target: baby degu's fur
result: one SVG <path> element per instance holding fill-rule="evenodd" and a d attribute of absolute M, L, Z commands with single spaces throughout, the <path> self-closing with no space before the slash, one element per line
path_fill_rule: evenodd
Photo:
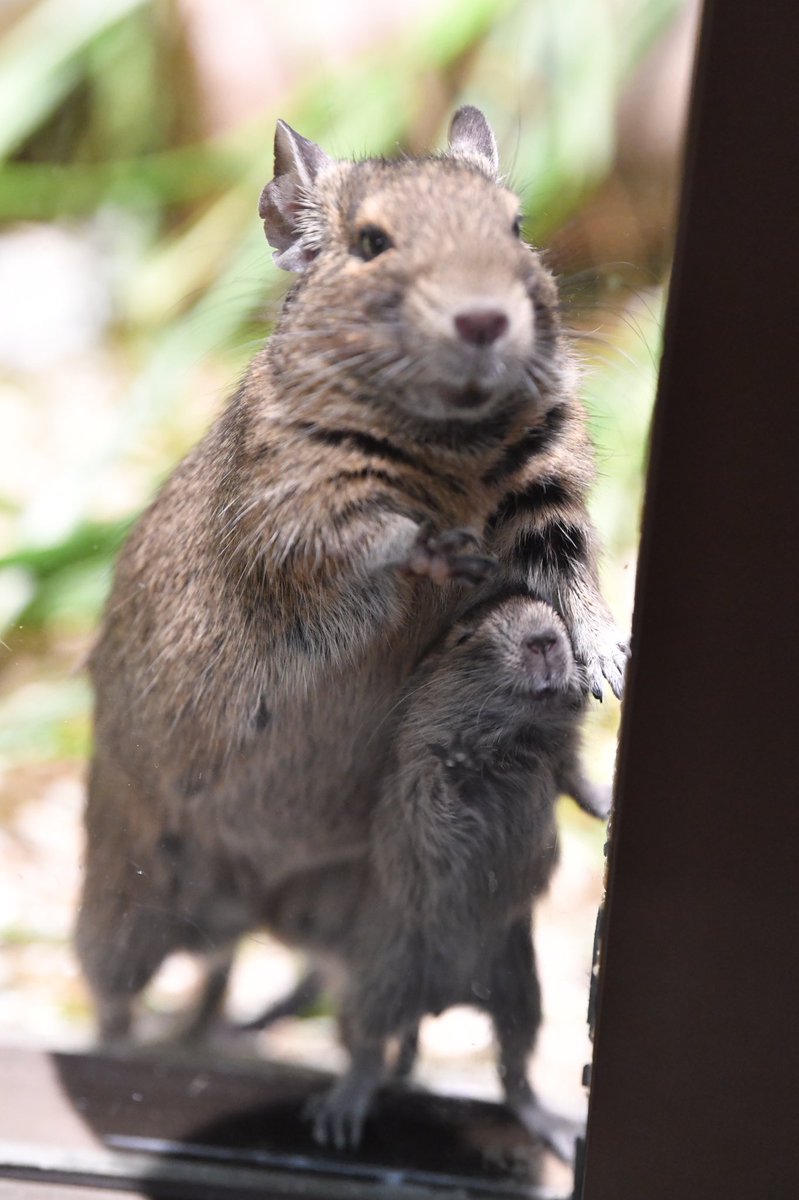
<path fill-rule="evenodd" d="M 507 1100 L 527 1125 L 569 1158 L 575 1127 L 541 1107 L 531 1090 L 525 1069 L 542 1016 L 531 934 L 532 905 L 548 883 L 557 858 L 555 804 L 563 762 L 572 762 L 586 695 L 564 625 L 551 608 L 525 594 L 506 594 L 477 604 L 460 619 L 418 669 L 407 687 L 384 787 L 374 813 L 369 865 L 328 877 L 329 903 L 316 921 L 302 894 L 285 895 L 272 917 L 276 932 L 343 960 L 346 978 L 340 1028 L 353 1061 L 349 1072 L 315 1105 L 315 1136 L 340 1146 L 356 1143 L 383 1069 L 386 1044 L 391 1036 L 403 1039 L 403 1071 L 408 1069 L 420 1017 L 460 1003 L 480 1006 L 492 1016 L 497 1038 L 500 1073 Z M 339 908 L 331 938 L 330 907 Z"/>
<path fill-rule="evenodd" d="M 207 436 L 178 467 L 124 544 L 90 669 L 95 692 L 95 751 L 90 773 L 84 886 L 75 942 L 104 1039 L 128 1034 L 134 1000 L 169 952 L 188 947 L 217 962 L 214 993 L 221 996 L 229 951 L 238 936 L 261 925 L 282 887 L 363 855 L 392 737 L 397 700 L 425 649 L 448 627 L 468 585 L 484 578 L 493 559 L 503 580 L 519 580 L 560 607 L 587 685 L 600 694 L 603 674 L 618 695 L 626 652 L 598 591 L 593 533 L 584 503 L 594 470 L 570 352 L 559 326 L 557 288 L 538 256 L 519 236 L 518 199 L 499 180 L 494 137 L 482 114 L 468 107 L 454 115 L 447 152 L 427 157 L 339 162 L 280 122 L 275 139 L 275 177 L 262 194 L 261 213 L 279 265 L 298 274 L 272 338 L 252 363 L 238 392 Z"/>

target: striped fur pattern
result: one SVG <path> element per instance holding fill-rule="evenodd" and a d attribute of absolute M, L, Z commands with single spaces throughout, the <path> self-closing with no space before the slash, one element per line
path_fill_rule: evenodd
<path fill-rule="evenodd" d="M 275 331 L 216 424 L 170 477 L 123 547 L 90 669 L 96 697 L 95 742 L 88 801 L 86 869 L 76 944 L 106 1038 L 127 1033 L 133 999 L 169 952 L 186 946 L 219 957 L 237 936 L 261 924 L 276 891 L 304 874 L 362 856 L 392 741 L 398 700 L 417 663 L 466 603 L 480 554 L 454 549 L 453 531 L 470 530 L 474 550 L 495 558 L 501 578 L 529 584 L 563 616 L 587 687 L 619 690 L 625 651 L 597 589 L 595 539 L 584 505 L 593 470 L 572 356 L 559 327 L 557 289 L 538 254 L 519 237 L 518 200 L 497 178 L 493 139 L 482 115 L 471 109 L 456 114 L 449 151 L 416 159 L 336 161 L 281 123 L 276 136 L 276 175 L 262 196 L 261 213 L 279 264 L 298 273 Z"/>

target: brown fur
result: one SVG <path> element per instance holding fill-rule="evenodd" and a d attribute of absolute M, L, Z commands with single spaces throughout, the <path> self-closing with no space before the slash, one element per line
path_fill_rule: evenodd
<path fill-rule="evenodd" d="M 278 327 L 220 419 L 169 480 L 124 546 L 90 668 L 96 695 L 95 752 L 87 813 L 86 877 L 76 943 L 106 1037 L 127 1031 L 131 1001 L 169 951 L 186 945 L 215 952 L 263 921 L 273 896 L 288 880 L 362 855 L 389 748 L 398 697 L 417 663 L 464 602 L 457 552 L 445 572 L 420 569 L 431 536 L 468 526 L 499 561 L 505 577 L 523 577 L 563 614 L 588 684 L 596 691 L 603 671 L 618 692 L 625 653 L 597 590 L 594 541 L 584 504 L 593 469 L 572 359 L 559 327 L 556 286 L 538 256 L 513 233 L 517 198 L 496 182 L 479 113 L 474 137 L 462 124 L 449 156 L 337 164 L 281 124 L 276 141 L 276 177 L 263 196 L 261 210 L 279 262 L 304 272 L 288 296 Z M 504 312 L 508 331 L 489 348 L 469 346 L 452 329 L 457 314 L 489 308 Z M 362 230 L 373 225 L 386 232 L 392 245 L 384 253 L 365 258 Z"/>

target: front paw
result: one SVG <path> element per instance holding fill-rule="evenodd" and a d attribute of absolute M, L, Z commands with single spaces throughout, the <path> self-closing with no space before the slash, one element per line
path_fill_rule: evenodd
<path fill-rule="evenodd" d="M 599 631 L 594 631 L 594 637 L 575 635 L 575 650 L 577 658 L 581 662 L 587 686 L 595 698 L 601 701 L 603 697 L 603 683 L 605 679 L 615 696 L 620 700 L 623 694 L 626 666 L 630 652 L 629 643 L 621 637 L 615 626 L 610 625 Z"/>
<path fill-rule="evenodd" d="M 452 582 L 460 582 L 476 585 L 494 577 L 498 569 L 498 563 L 493 557 L 479 553 L 479 540 L 472 531 L 460 529 L 433 535 L 427 530 L 423 530 L 412 548 L 404 565 L 404 569 L 413 576 L 428 578 L 439 586 Z"/>
<path fill-rule="evenodd" d="M 473 747 L 469 746 L 464 738 L 458 735 L 445 744 L 444 742 L 429 743 L 427 749 L 431 756 L 441 762 L 444 770 L 455 780 L 467 778 L 478 770 L 478 761 L 475 756 Z"/>

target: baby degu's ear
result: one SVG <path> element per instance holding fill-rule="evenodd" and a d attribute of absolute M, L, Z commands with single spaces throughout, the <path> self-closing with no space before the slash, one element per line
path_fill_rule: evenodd
<path fill-rule="evenodd" d="M 274 177 L 263 190 L 259 204 L 259 214 L 263 220 L 266 237 L 275 252 L 273 256 L 276 265 L 285 270 L 303 272 L 316 255 L 316 249 L 307 243 L 307 231 L 303 219 L 307 204 L 320 171 L 333 161 L 318 145 L 300 135 L 285 122 L 279 119 L 276 127 L 274 149 Z"/>
<path fill-rule="evenodd" d="M 468 160 L 494 182 L 498 178 L 499 168 L 499 157 L 495 136 L 484 114 L 476 107 L 468 105 L 460 108 L 455 113 L 450 126 L 448 155 Z"/>

